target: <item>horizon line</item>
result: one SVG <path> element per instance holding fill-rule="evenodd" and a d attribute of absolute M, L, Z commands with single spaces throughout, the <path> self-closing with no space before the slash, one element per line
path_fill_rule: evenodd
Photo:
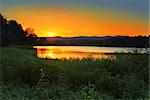
<path fill-rule="evenodd" d="M 150 34 L 146 34 L 148 35 L 137 35 L 133 36 L 125 35 L 116 35 L 110 36 L 112 35 L 99 36 L 67 36 L 69 37 L 63 36 L 36 36 L 39 38 L 68 38 L 81 37 L 119 37 L 117 36 L 124 37 L 139 37 L 140 36 L 145 37 L 149 37 L 150 35 Z"/>

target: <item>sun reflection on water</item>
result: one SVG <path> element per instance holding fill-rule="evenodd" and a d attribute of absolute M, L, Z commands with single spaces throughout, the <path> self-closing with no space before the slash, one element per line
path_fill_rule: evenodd
<path fill-rule="evenodd" d="M 36 46 L 37 52 L 37 57 L 40 58 L 56 59 L 65 59 L 63 58 L 67 59 L 71 59 L 69 58 L 74 59 L 79 59 L 92 57 L 93 58 L 100 59 L 104 58 L 102 59 L 110 57 L 111 55 L 106 54 L 97 52 L 96 50 L 95 53 L 93 49 L 93 52 L 88 52 L 91 51 L 87 49 L 85 50 L 80 48 L 80 47 L 76 49 L 70 47 L 69 49 L 65 47 L 59 47 L 51 46 L 50 48 L 50 46 L 46 48 L 42 47 L 38 47 L 38 49 Z"/>

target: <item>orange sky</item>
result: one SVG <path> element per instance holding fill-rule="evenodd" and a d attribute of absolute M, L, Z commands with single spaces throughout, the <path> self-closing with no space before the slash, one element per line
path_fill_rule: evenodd
<path fill-rule="evenodd" d="M 79 7 L 75 9 L 74 8 L 70 9 L 63 7 L 58 7 L 54 6 L 46 8 L 47 7 L 42 6 L 41 8 L 37 7 L 32 8 L 32 7 L 25 8 L 17 7 L 13 7 L 15 6 L 2 10 L 5 11 L 3 15 L 10 19 L 15 19 L 20 23 L 21 23 L 24 29 L 30 27 L 34 28 L 35 32 L 39 37 L 52 36 L 61 36 L 65 37 L 80 36 L 104 36 L 108 35 L 112 36 L 117 35 L 127 35 L 131 36 L 140 35 L 146 35 L 149 33 L 148 20 L 147 18 L 140 15 L 141 14 L 138 15 L 129 11 L 123 11 L 119 9 L 112 9 L 106 8 L 104 7 L 100 9 L 97 8 Z"/>

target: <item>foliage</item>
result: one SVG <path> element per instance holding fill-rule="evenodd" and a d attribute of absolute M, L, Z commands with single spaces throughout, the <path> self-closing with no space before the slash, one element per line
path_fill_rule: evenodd
<path fill-rule="evenodd" d="M 1 56 L 0 60 L 1 64 L 1 72 L 3 79 L 3 83 L 1 89 L 0 97 L 7 99 L 8 98 L 12 98 L 16 100 L 23 99 L 33 99 L 37 100 L 37 98 L 45 99 L 47 98 L 56 100 L 60 99 L 64 100 L 69 99 L 67 100 L 74 99 L 84 99 L 86 100 L 106 98 L 107 99 L 116 98 L 135 99 L 148 98 L 149 82 L 149 62 L 148 64 L 149 57 L 147 54 L 137 55 L 139 54 L 133 55 L 134 54 L 119 55 L 114 59 L 109 58 L 107 59 L 95 59 L 91 58 L 79 59 L 73 59 L 51 60 L 36 58 L 35 53 L 33 50 L 27 47 L 6 47 L 1 49 Z"/>
<path fill-rule="evenodd" d="M 0 31 L 1 41 L 0 46 L 4 46 L 17 45 L 33 44 L 36 40 L 36 35 L 34 34 L 33 36 L 31 35 L 28 36 L 26 31 L 24 31 L 21 25 L 22 24 L 20 24 L 14 20 L 8 20 L 5 18 L 0 14 Z"/>

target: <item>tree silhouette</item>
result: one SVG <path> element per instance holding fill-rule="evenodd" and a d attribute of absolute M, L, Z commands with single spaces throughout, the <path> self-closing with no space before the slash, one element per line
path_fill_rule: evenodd
<path fill-rule="evenodd" d="M 0 29 L 1 43 L 0 42 L 1 46 L 17 45 L 18 45 L 33 44 L 31 43 L 35 42 L 36 37 L 35 33 L 33 36 L 33 34 L 28 36 L 26 31 L 24 31 L 20 23 L 19 25 L 15 20 L 8 20 L 5 18 L 0 14 L 0 27 L 1 25 Z M 29 41 L 33 40 L 32 41 L 32 42 Z"/>
<path fill-rule="evenodd" d="M 30 44 L 34 45 L 37 41 L 37 36 L 34 32 L 34 29 L 30 27 L 31 28 L 26 28 L 25 31 L 28 43 L 29 44 Z"/>
<path fill-rule="evenodd" d="M 8 38 L 6 37 L 8 34 L 7 30 L 8 28 L 7 20 L 0 14 L 0 27 L 1 25 L 0 29 L 0 33 L 1 41 L 1 45 L 3 46 L 7 44 L 6 41 L 8 41 Z"/>
<path fill-rule="evenodd" d="M 24 44 L 26 41 L 26 36 L 24 30 L 23 31 L 22 26 L 15 21 L 14 20 L 10 20 L 9 22 L 8 20 L 8 29 L 9 27 L 8 31 L 10 31 L 9 34 L 10 32 L 9 37 L 10 37 L 13 42 L 14 40 L 14 43 L 19 44 Z"/>

